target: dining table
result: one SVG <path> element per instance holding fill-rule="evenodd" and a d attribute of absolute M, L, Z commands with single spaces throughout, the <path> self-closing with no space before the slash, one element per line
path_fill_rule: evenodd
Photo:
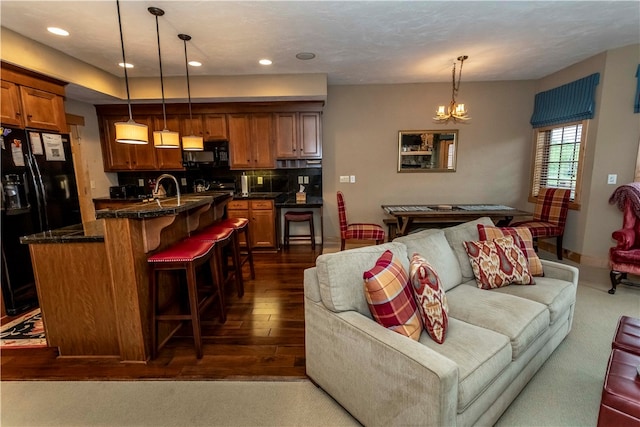
<path fill-rule="evenodd" d="M 388 234 L 390 239 L 398 236 L 402 236 L 417 228 L 425 227 L 434 228 L 461 223 L 477 219 L 481 217 L 490 217 L 496 226 L 507 226 L 515 217 L 533 217 L 532 213 L 520 210 L 509 206 L 498 204 L 474 204 L 446 205 L 428 205 L 418 204 L 388 205 L 384 204 L 380 206 L 388 216 L 384 221 L 388 228 Z"/>

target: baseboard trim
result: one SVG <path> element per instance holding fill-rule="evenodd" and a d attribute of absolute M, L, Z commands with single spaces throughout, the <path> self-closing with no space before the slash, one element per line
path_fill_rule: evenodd
<path fill-rule="evenodd" d="M 563 259 L 567 259 L 578 264 L 602 268 L 609 268 L 609 262 L 608 258 L 601 258 L 584 255 L 563 248 L 562 255 L 563 253 Z M 538 241 L 538 248 L 544 250 L 553 254 L 556 254 L 556 250 L 557 246 L 551 242 L 545 241 Z"/>

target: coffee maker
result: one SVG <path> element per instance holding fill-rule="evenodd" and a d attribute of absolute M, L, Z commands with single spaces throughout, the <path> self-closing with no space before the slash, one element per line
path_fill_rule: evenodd
<path fill-rule="evenodd" d="M 26 195 L 24 180 L 24 177 L 19 174 L 6 174 L 2 179 L 2 200 L 4 209 L 8 210 L 12 210 L 28 208 L 29 206 Z"/>

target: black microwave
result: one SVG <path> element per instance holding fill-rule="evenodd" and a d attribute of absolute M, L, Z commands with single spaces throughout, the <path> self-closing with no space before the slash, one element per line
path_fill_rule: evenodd
<path fill-rule="evenodd" d="M 189 168 L 204 166 L 215 167 L 229 167 L 229 148 L 228 141 L 205 141 L 203 151 L 183 151 L 183 163 L 184 167 Z"/>

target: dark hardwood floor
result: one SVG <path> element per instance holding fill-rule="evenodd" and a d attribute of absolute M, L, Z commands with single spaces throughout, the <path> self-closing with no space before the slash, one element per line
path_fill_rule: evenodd
<path fill-rule="evenodd" d="M 221 325 L 213 308 L 205 317 L 202 324 L 204 356 L 200 361 L 196 358 L 192 339 L 189 335 L 190 325 L 186 325 L 160 351 L 156 359 L 138 364 L 121 363 L 118 358 L 59 358 L 56 348 L 26 349 L 2 349 L 0 356 L 0 380 L 107 380 L 162 379 L 184 380 L 197 379 L 290 379 L 305 378 L 303 279 L 303 270 L 315 265 L 315 260 L 322 250 L 319 244 L 314 252 L 309 245 L 292 245 L 289 250 L 276 253 L 255 253 L 256 280 L 250 280 L 247 269 L 245 276 L 245 295 L 239 299 L 231 286 L 226 293 L 227 321 Z"/>

